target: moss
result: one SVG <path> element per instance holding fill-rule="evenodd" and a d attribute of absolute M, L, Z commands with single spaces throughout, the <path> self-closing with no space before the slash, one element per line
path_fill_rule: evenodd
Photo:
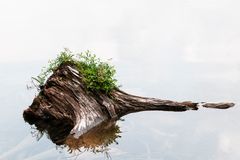
<path fill-rule="evenodd" d="M 117 81 L 114 77 L 116 72 L 113 66 L 107 63 L 102 61 L 98 58 L 97 58 L 95 54 L 91 54 L 89 51 L 83 52 L 79 54 L 74 54 L 68 49 L 64 49 L 64 51 L 60 52 L 56 59 L 49 61 L 48 66 L 43 68 L 41 72 L 37 77 L 33 77 L 34 80 L 38 83 L 37 86 L 38 86 L 40 90 L 44 84 L 45 84 L 46 80 L 61 64 L 66 63 L 70 63 L 75 65 L 78 70 L 83 76 L 83 81 L 89 90 L 94 91 L 100 91 L 108 93 L 114 89 L 115 88 L 117 88 Z"/>

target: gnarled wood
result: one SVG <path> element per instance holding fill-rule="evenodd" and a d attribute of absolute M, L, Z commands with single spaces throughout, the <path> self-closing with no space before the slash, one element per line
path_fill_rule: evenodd
<path fill-rule="evenodd" d="M 59 125 L 64 126 L 73 134 L 79 136 L 87 132 L 88 130 L 109 119 L 117 119 L 127 114 L 135 112 L 151 110 L 168 111 L 180 112 L 190 110 L 197 110 L 201 106 L 211 108 L 226 109 L 235 105 L 232 103 L 195 103 L 190 101 L 182 102 L 176 102 L 168 100 L 164 100 L 153 98 L 148 98 L 131 95 L 124 92 L 118 89 L 114 90 L 109 94 L 107 94 L 100 92 L 89 92 L 83 82 L 83 77 L 77 70 L 74 65 L 68 64 L 62 64 L 47 81 L 39 94 L 33 101 L 30 107 L 24 111 L 23 115 L 25 120 L 31 124 L 36 124 L 40 122 L 49 123 L 53 126 L 57 126 Z"/>

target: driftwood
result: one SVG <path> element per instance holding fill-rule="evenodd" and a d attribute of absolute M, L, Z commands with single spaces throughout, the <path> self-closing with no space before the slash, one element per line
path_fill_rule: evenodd
<path fill-rule="evenodd" d="M 164 100 L 153 98 L 148 98 L 131 95 L 124 92 L 118 89 L 113 90 L 109 95 L 101 92 L 92 92 L 87 89 L 83 82 L 83 78 L 74 65 L 68 64 L 62 64 L 49 78 L 46 83 L 42 88 L 38 96 L 36 96 L 29 108 L 25 110 L 23 114 L 25 121 L 40 127 L 43 124 L 47 124 L 48 132 L 51 132 L 51 126 L 64 128 L 64 136 L 66 131 L 78 137 L 103 122 L 112 119 L 116 120 L 125 115 L 130 113 L 149 110 L 168 111 L 180 112 L 190 110 L 196 110 L 200 107 L 224 109 L 234 106 L 234 103 L 195 103 L 190 101 L 182 102 L 176 102 L 168 100 Z"/>

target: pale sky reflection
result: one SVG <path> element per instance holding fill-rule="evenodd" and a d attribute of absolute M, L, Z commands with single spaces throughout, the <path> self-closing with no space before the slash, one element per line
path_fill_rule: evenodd
<path fill-rule="evenodd" d="M 135 94 L 182 101 L 186 100 L 201 101 L 232 101 L 239 104 L 240 86 L 240 29 L 240 13 L 239 9 L 240 1 L 234 0 L 212 0 L 192 1 L 184 0 L 180 1 L 174 0 L 167 1 L 149 0 L 123 0 L 119 1 L 105 0 L 90 0 L 86 1 L 80 0 L 43 0 L 39 1 L 25 0 L 0 1 L 0 81 L 1 117 L 0 125 L 7 125 L 10 116 L 12 124 L 0 129 L 0 136 L 5 138 L 0 138 L 0 155 L 12 159 L 15 155 L 21 158 L 28 158 L 28 145 L 18 148 L 21 153 L 17 152 L 10 154 L 18 144 L 32 142 L 29 138 L 28 126 L 22 122 L 21 111 L 31 103 L 34 93 L 26 91 L 25 87 L 32 76 L 36 76 L 44 65 L 65 47 L 77 52 L 89 50 L 101 57 L 106 59 L 113 58 L 112 63 L 116 66 L 119 83 L 123 85 L 122 89 Z M 122 123 L 123 136 L 119 146 L 113 146 L 113 159 L 131 159 L 135 157 L 141 159 L 166 159 L 170 160 L 183 159 L 197 159 L 234 160 L 239 159 L 240 155 L 237 149 L 240 148 L 239 111 L 237 104 L 236 108 L 224 111 L 201 110 L 197 112 L 189 112 L 181 114 L 157 112 L 133 114 L 126 117 L 126 121 Z M 43 149 L 35 154 L 43 159 L 51 155 L 58 157 L 59 155 L 52 150 L 47 152 Z M 40 146 L 54 148 L 45 138 Z M 88 155 L 84 154 L 81 159 L 87 159 Z M 99 159 L 103 157 L 93 157 L 93 159 Z"/>

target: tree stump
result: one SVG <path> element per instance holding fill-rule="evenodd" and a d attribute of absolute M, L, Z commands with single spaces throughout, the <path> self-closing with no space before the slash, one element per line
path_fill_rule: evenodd
<path fill-rule="evenodd" d="M 163 111 L 169 111 L 180 112 L 190 110 L 197 110 L 200 106 L 208 108 L 225 109 L 235 105 L 232 103 L 195 103 L 190 101 L 182 102 L 176 102 L 168 100 L 164 100 L 153 98 L 147 98 L 128 94 L 118 89 L 113 90 L 108 94 L 99 91 L 97 92 L 89 91 L 83 82 L 83 78 L 74 65 L 65 63 L 65 64 L 60 65 L 48 79 L 37 96 L 34 99 L 32 104 L 23 112 L 23 116 L 26 121 L 31 124 L 39 125 L 44 123 L 56 127 L 60 126 L 65 128 L 70 133 L 79 136 L 85 133 L 92 128 L 105 121 L 111 119 L 118 119 L 127 114 L 142 111 L 154 110 Z"/>

